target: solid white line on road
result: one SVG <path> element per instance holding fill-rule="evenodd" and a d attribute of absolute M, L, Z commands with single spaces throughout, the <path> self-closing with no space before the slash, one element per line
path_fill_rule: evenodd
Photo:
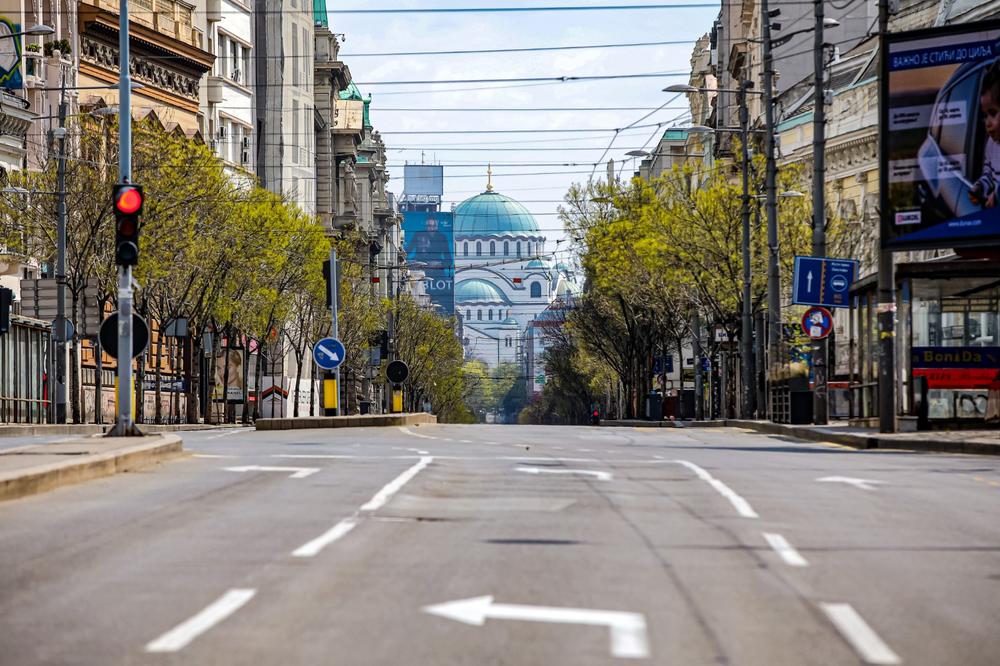
<path fill-rule="evenodd" d="M 680 460 L 673 461 L 682 465 L 695 472 L 697 476 L 708 483 L 718 492 L 729 501 L 736 510 L 742 517 L 751 518 L 758 518 L 758 515 L 747 501 L 704 469 L 695 464 L 688 461 Z"/>
<path fill-rule="evenodd" d="M 292 555 L 296 557 L 313 557 L 325 548 L 338 540 L 350 532 L 357 524 L 357 518 L 347 518 L 342 520 L 325 533 L 293 551 Z"/>
<path fill-rule="evenodd" d="M 764 532 L 763 535 L 765 539 L 772 548 L 784 561 L 787 565 L 798 567 L 807 567 L 808 563 L 802 555 L 780 534 L 770 533 Z"/>
<path fill-rule="evenodd" d="M 847 641 L 852 645 L 865 663 L 882 665 L 901 664 L 901 659 L 882 640 L 850 604 L 842 603 L 820 603 L 821 608 Z"/>
<path fill-rule="evenodd" d="M 421 471 L 433 461 L 433 457 L 425 456 L 417 463 L 401 474 L 384 487 L 366 503 L 360 509 L 360 511 L 373 511 L 377 510 L 386 504 L 392 496 Z"/>
<path fill-rule="evenodd" d="M 486 619 L 491 619 L 598 626 L 606 626 L 610 631 L 610 652 L 614 657 L 644 659 L 649 657 L 649 650 L 645 617 L 640 613 L 616 611 L 494 603 L 493 597 L 489 595 L 443 603 L 424 607 L 424 612 L 475 626 L 484 626 Z"/>
<path fill-rule="evenodd" d="M 593 476 L 601 481 L 612 481 L 612 473 L 600 471 L 575 469 L 546 469 L 534 467 L 518 467 L 517 471 L 536 475 L 541 474 L 557 474 L 587 476 Z"/>
<path fill-rule="evenodd" d="M 147 644 L 145 648 L 146 652 L 176 652 L 182 649 L 199 636 L 227 618 L 253 598 L 256 593 L 255 589 L 231 589 L 214 602 L 194 616 L 183 622 L 153 641 Z"/>
<path fill-rule="evenodd" d="M 252 465 L 247 466 L 231 467 L 223 468 L 227 471 L 240 473 L 247 472 L 277 472 L 284 473 L 291 472 L 289 478 L 298 479 L 304 479 L 320 471 L 320 468 L 287 467 L 259 466 Z"/>
<path fill-rule="evenodd" d="M 242 431 L 242 429 L 235 429 L 231 430 L 227 430 L 218 434 L 212 435 L 205 438 L 209 440 L 221 438 L 238 433 Z"/>
<path fill-rule="evenodd" d="M 237 458 L 238 456 L 227 455 L 207 454 L 194 454 L 191 456 L 195 458 L 210 459 L 228 459 Z"/>
<path fill-rule="evenodd" d="M 426 435 L 412 431 L 408 428 L 404 427 L 399 427 L 399 430 L 405 434 L 418 438 L 429 439 L 433 440 L 438 438 L 432 436 Z"/>

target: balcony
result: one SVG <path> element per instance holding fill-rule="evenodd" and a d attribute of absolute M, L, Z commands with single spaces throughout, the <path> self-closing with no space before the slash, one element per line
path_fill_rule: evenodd
<path fill-rule="evenodd" d="M 129 21 L 141 25 L 186 44 L 203 49 L 204 33 L 192 24 L 194 6 L 175 0 L 129 0 Z M 119 10 L 119 3 L 115 0 L 82 0 L 82 2 L 117 15 Z"/>

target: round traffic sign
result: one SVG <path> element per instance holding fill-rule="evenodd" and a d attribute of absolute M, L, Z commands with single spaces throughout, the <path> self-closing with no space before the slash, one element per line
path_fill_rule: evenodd
<path fill-rule="evenodd" d="M 100 343 L 103 351 L 114 358 L 118 356 L 118 313 L 114 312 L 102 323 L 99 332 Z M 144 351 L 149 341 L 149 329 L 144 319 L 133 312 L 132 319 L 132 358 L 136 357 Z"/>
<path fill-rule="evenodd" d="M 316 364 L 321 368 L 327 370 L 334 370 L 342 364 L 346 356 L 346 351 L 342 342 L 335 338 L 323 338 L 316 343 L 313 348 L 313 357 Z"/>
<path fill-rule="evenodd" d="M 847 277 L 839 274 L 832 277 L 830 281 L 830 285 L 833 290 L 839 292 L 846 291 L 850 285 Z"/>
<path fill-rule="evenodd" d="M 390 382 L 397 384 L 401 384 L 407 379 L 409 372 L 407 364 L 399 359 L 394 361 L 390 362 L 386 368 L 386 376 Z"/>
<path fill-rule="evenodd" d="M 817 306 L 813 306 L 808 309 L 803 316 L 801 322 L 803 330 L 808 337 L 813 340 L 819 340 L 828 337 L 832 331 L 833 327 L 833 317 L 829 310 L 825 308 Z"/>

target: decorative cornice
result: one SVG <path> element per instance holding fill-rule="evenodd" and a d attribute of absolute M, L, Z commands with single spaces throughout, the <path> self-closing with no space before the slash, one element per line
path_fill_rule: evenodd
<path fill-rule="evenodd" d="M 139 54 L 130 58 L 129 67 L 131 75 L 138 81 L 192 101 L 197 104 L 199 100 L 200 77 L 185 74 L 157 62 L 152 62 Z M 81 60 L 112 72 L 117 72 L 119 68 L 118 49 L 88 35 L 80 35 Z"/>

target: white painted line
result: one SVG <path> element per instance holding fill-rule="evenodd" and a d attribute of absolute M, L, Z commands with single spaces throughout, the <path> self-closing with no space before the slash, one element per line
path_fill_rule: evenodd
<path fill-rule="evenodd" d="M 817 478 L 815 481 L 829 483 L 842 483 L 853 486 L 859 489 L 868 490 L 876 490 L 876 485 L 884 483 L 883 481 L 841 476 L 829 476 L 827 477 Z"/>
<path fill-rule="evenodd" d="M 205 454 L 194 454 L 191 456 L 195 458 L 212 459 L 228 459 L 237 458 L 238 456 L 227 455 Z"/>
<path fill-rule="evenodd" d="M 765 539 L 772 548 L 789 566 L 802 567 L 808 566 L 808 562 L 801 555 L 782 535 L 773 533 L 764 532 L 763 535 Z"/>
<path fill-rule="evenodd" d="M 607 472 L 591 470 L 571 469 L 549 469 L 533 467 L 518 467 L 517 471 L 525 473 L 537 475 L 542 474 L 557 474 L 587 476 L 593 476 L 601 481 L 612 481 L 612 474 Z"/>
<path fill-rule="evenodd" d="M 360 509 L 360 511 L 376 511 L 387 503 L 391 497 L 401 489 L 408 482 L 433 461 L 433 457 L 425 456 L 417 463 L 401 474 L 384 487 L 366 503 Z"/>
<path fill-rule="evenodd" d="M 900 664 L 901 660 L 882 640 L 850 604 L 842 603 L 820 603 L 821 608 L 847 641 L 853 646 L 865 663 L 883 665 Z"/>
<path fill-rule="evenodd" d="M 145 651 L 157 653 L 168 652 L 176 652 L 182 649 L 199 636 L 227 618 L 244 605 L 257 593 L 255 589 L 231 589 L 214 602 L 194 616 L 183 622 L 145 646 Z"/>
<path fill-rule="evenodd" d="M 325 548 L 338 540 L 350 532 L 357 524 L 357 518 L 347 518 L 342 520 L 325 533 L 293 551 L 292 555 L 296 557 L 313 557 Z"/>
<path fill-rule="evenodd" d="M 241 432 L 241 429 L 234 429 L 232 430 L 228 430 L 215 435 L 212 435 L 205 438 L 209 440 L 221 438 Z"/>
<path fill-rule="evenodd" d="M 758 515 L 747 501 L 704 469 L 695 464 L 688 461 L 680 460 L 676 460 L 673 462 L 680 464 L 693 471 L 700 478 L 708 483 L 718 492 L 729 501 L 736 510 L 742 517 L 751 518 L 758 518 Z"/>
<path fill-rule="evenodd" d="M 431 436 L 426 435 L 412 431 L 406 427 L 399 427 L 399 430 L 405 434 L 415 437 L 425 439 L 431 439 L 433 440 L 438 438 Z"/>
<path fill-rule="evenodd" d="M 468 440 L 464 439 L 462 440 L 458 440 L 462 443 L 468 444 L 472 444 L 473 442 L 472 440 Z"/>
<path fill-rule="evenodd" d="M 320 468 L 288 467 L 265 466 L 250 465 L 246 466 L 232 467 L 223 468 L 227 471 L 240 473 L 251 472 L 279 472 L 284 473 L 291 472 L 289 478 L 298 479 L 304 479 L 320 471 Z"/>
<path fill-rule="evenodd" d="M 643 659 L 650 657 L 645 618 L 641 613 L 617 611 L 507 604 L 495 603 L 492 596 L 488 595 L 427 606 L 421 609 L 427 613 L 475 626 L 483 626 L 487 618 L 506 620 L 598 626 L 606 626 L 610 631 L 610 652 L 613 657 Z"/>
<path fill-rule="evenodd" d="M 408 448 L 407 451 L 413 452 L 423 456 L 424 455 L 428 455 L 428 451 L 414 448 Z"/>

